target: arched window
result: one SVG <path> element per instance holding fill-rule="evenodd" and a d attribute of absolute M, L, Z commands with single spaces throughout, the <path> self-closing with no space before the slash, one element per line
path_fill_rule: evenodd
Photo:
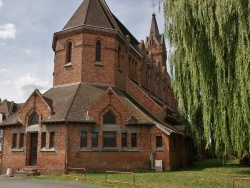
<path fill-rule="evenodd" d="M 67 59 L 66 64 L 71 63 L 72 59 L 72 42 L 69 42 L 67 45 L 67 50 L 66 55 L 67 53 Z"/>
<path fill-rule="evenodd" d="M 121 59 L 121 49 L 122 48 L 118 47 L 118 67 L 119 71 L 121 67 L 121 61 L 120 63 Z"/>
<path fill-rule="evenodd" d="M 39 115 L 35 112 L 34 112 L 29 116 L 29 120 L 28 124 L 31 125 L 39 124 Z"/>
<path fill-rule="evenodd" d="M 108 111 L 103 117 L 103 123 L 106 124 L 116 124 L 116 118 L 114 114 L 110 111 Z"/>
<path fill-rule="evenodd" d="M 96 44 L 96 62 L 101 62 L 101 45 L 100 41 L 97 41 Z"/>

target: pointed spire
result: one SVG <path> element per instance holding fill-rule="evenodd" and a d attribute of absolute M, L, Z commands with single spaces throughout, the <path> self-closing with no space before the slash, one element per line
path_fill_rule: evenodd
<path fill-rule="evenodd" d="M 63 29 L 67 29 L 83 25 L 87 25 L 97 27 L 112 29 L 115 29 L 116 27 L 114 22 L 110 15 L 109 10 L 106 8 L 103 0 L 84 0 L 80 6 L 68 22 Z"/>
<path fill-rule="evenodd" d="M 154 35 L 157 39 L 159 42 L 160 40 L 160 35 L 156 19 L 156 17 L 155 13 L 153 13 L 152 18 L 151 27 L 150 31 L 150 35 Z"/>

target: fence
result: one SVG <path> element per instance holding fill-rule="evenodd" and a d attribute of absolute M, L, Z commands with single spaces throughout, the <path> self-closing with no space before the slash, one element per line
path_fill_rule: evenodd
<path fill-rule="evenodd" d="M 236 187 L 235 186 L 235 182 L 238 181 L 250 181 L 250 178 L 234 178 L 232 182 L 232 188 Z"/>
<path fill-rule="evenodd" d="M 118 183 L 125 184 L 129 184 L 135 187 L 135 177 L 133 172 L 127 172 L 111 171 L 106 171 L 105 174 L 105 183 Z M 108 180 L 108 174 L 131 174 L 131 182 L 127 182 L 114 180 Z"/>
<path fill-rule="evenodd" d="M 71 167 L 67 167 L 66 170 L 66 175 L 68 175 L 69 171 L 76 171 L 78 172 L 81 171 L 79 172 L 83 171 L 84 173 L 85 179 L 86 181 L 86 169 L 84 168 L 77 168 Z"/>

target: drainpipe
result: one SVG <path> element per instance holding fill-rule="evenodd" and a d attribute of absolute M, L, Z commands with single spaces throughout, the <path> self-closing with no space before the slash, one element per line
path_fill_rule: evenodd
<path fill-rule="evenodd" d="M 66 147 L 65 148 L 65 169 L 67 174 L 68 162 L 68 131 L 67 120 L 65 124 L 66 124 L 66 128 L 65 143 Z"/>
<path fill-rule="evenodd" d="M 151 169 L 152 169 L 152 159 L 153 161 L 152 157 L 151 144 L 151 133 L 150 135 L 151 131 L 151 125 L 148 131 L 148 135 L 149 141 L 148 146 L 149 144 L 149 157 Z"/>

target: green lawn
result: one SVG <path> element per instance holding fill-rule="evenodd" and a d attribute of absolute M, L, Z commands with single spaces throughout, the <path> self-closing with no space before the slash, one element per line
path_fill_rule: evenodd
<path fill-rule="evenodd" d="M 222 165 L 222 160 L 216 159 L 212 160 L 208 160 L 200 162 L 195 162 L 192 168 L 186 170 L 182 170 L 174 172 L 167 172 L 157 173 L 153 172 L 143 173 L 135 173 L 135 179 L 136 187 L 147 188 L 155 187 L 160 188 L 228 188 L 232 187 L 232 179 L 236 177 L 245 178 L 250 178 L 250 167 L 245 167 L 237 165 L 232 162 L 227 162 L 225 166 Z M 132 187 L 131 185 L 127 185 L 116 183 L 113 184 L 109 183 L 105 183 L 105 174 L 94 174 L 88 173 L 86 182 L 83 175 L 71 174 L 70 176 L 60 175 L 56 175 L 35 177 L 38 179 L 51 179 L 67 181 L 73 181 L 82 182 L 88 184 L 104 186 L 109 187 L 117 187 L 119 188 Z M 109 180 L 127 181 L 131 181 L 131 175 L 117 175 L 109 174 L 108 177 Z M 250 188 L 250 181 L 237 181 L 235 184 L 235 188 Z"/>

